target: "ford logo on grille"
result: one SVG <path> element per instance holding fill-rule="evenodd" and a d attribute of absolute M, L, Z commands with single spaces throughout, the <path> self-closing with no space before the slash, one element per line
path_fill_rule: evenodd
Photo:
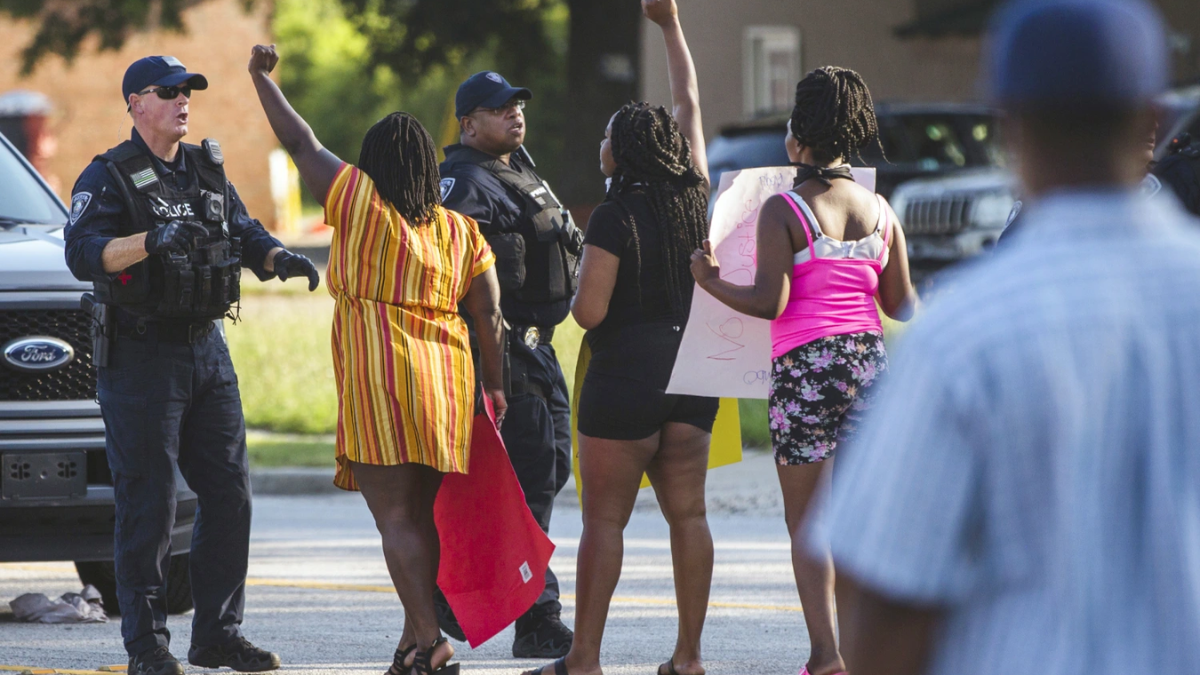
<path fill-rule="evenodd" d="M 19 371 L 38 373 L 58 370 L 73 361 L 75 356 L 74 348 L 68 343 L 56 338 L 45 336 L 35 336 L 14 340 L 6 344 L 2 351 L 4 362 L 10 367 Z"/>

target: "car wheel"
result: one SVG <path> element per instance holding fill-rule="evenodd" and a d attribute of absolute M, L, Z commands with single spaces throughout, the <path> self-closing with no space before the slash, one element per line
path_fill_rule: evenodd
<path fill-rule="evenodd" d="M 110 561 L 76 561 L 75 565 L 81 581 L 85 585 L 93 585 L 100 593 L 105 611 L 110 616 L 116 616 L 120 614 L 116 591 L 116 581 L 114 563 Z M 190 576 L 188 566 L 189 555 L 185 553 L 172 556 L 169 563 L 167 578 L 167 609 L 169 614 L 181 614 L 193 609 Z"/>

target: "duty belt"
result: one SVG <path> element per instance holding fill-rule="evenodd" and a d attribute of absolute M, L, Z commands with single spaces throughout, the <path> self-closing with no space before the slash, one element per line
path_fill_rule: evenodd
<path fill-rule="evenodd" d="M 214 330 L 215 326 L 213 320 L 197 323 L 158 322 L 132 323 L 118 322 L 116 334 L 120 337 L 143 341 L 152 341 L 191 344 L 201 340 Z"/>
<path fill-rule="evenodd" d="M 511 329 L 514 335 L 530 349 L 532 350 L 543 344 L 550 344 L 555 330 L 553 326 L 549 327 L 529 326 L 513 326 Z"/>

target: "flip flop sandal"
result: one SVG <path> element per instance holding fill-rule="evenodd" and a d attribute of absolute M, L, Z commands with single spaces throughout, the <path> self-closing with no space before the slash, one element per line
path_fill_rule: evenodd
<path fill-rule="evenodd" d="M 667 667 L 666 675 L 680 675 L 676 669 L 674 665 L 673 660 L 669 660 L 667 663 L 661 664 L 657 670 L 657 675 L 664 675 L 663 670 L 663 666 Z"/>
<path fill-rule="evenodd" d="M 552 663 L 554 670 L 554 675 L 569 675 L 565 661 L 567 657 L 562 657 Z M 522 675 L 540 675 L 546 666 L 542 666 L 537 668 L 523 672 Z"/>

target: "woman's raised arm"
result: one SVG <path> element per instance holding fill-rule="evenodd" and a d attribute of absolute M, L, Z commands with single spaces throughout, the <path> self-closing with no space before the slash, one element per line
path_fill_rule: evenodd
<path fill-rule="evenodd" d="M 678 9 L 675 0 L 642 0 L 642 8 L 646 17 L 661 27 L 666 44 L 670 87 L 672 95 L 672 112 L 684 137 L 689 140 L 694 164 L 708 182 L 709 176 L 699 97 L 698 81 L 693 60 L 678 18 Z"/>
<path fill-rule="evenodd" d="M 323 205 L 328 189 L 341 165 L 342 161 L 322 146 L 307 123 L 290 105 L 286 98 L 269 76 L 279 59 L 274 46 L 257 45 L 253 48 L 248 67 L 262 106 L 274 133 L 297 167 L 301 177 L 315 198 Z"/>

